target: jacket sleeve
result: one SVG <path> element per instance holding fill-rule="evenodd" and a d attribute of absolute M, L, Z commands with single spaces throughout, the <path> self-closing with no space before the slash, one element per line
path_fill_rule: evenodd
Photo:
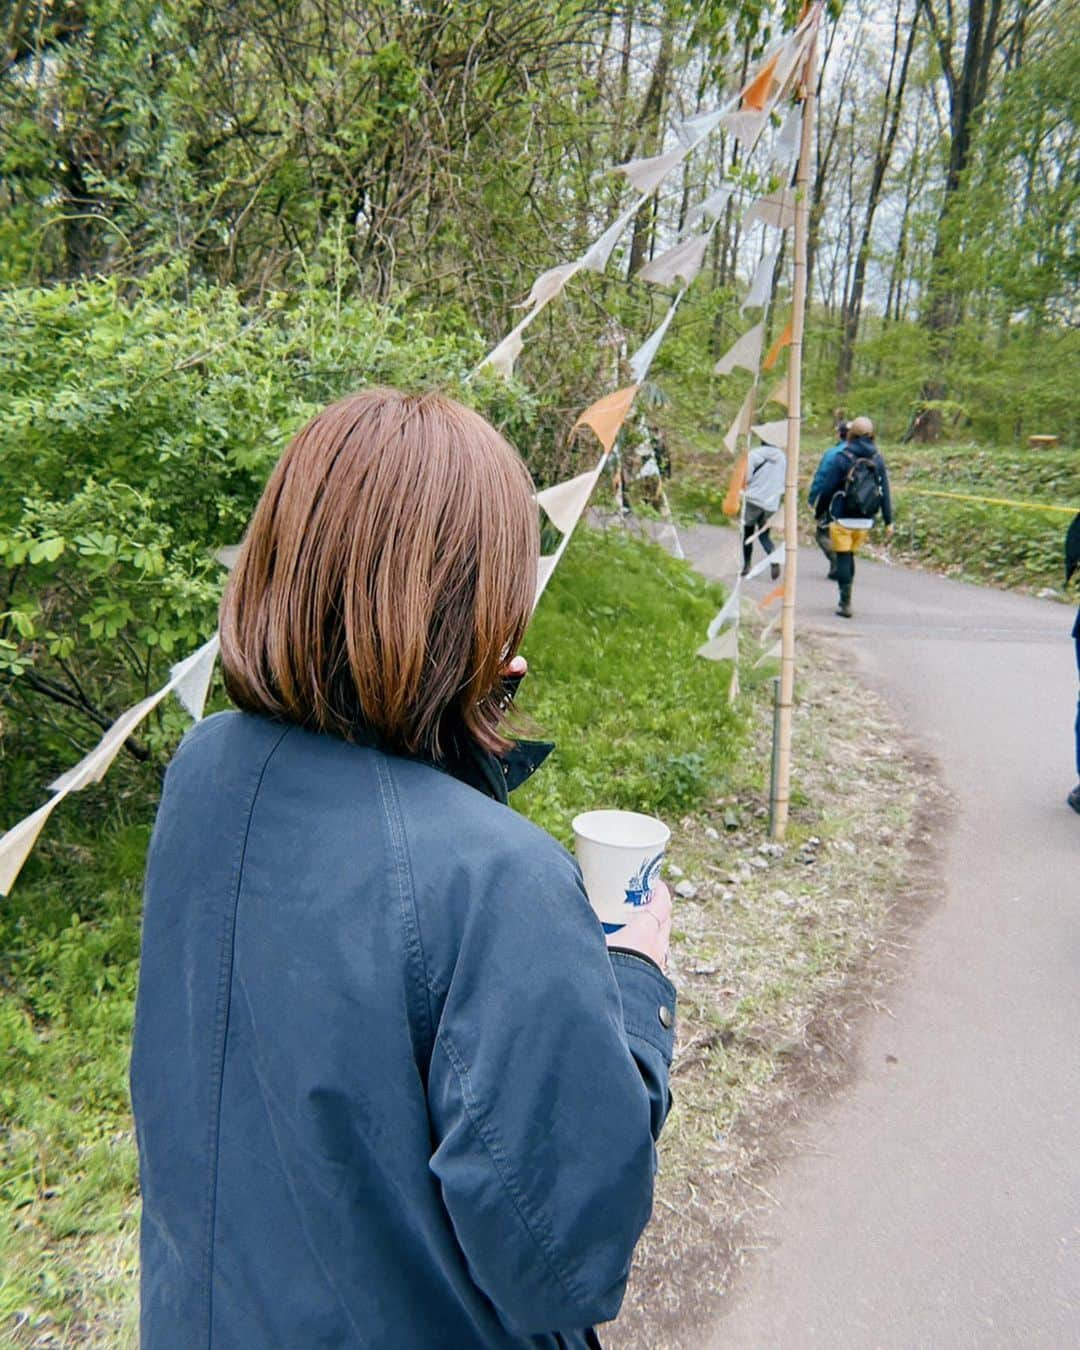
<path fill-rule="evenodd" d="M 815 505 L 823 490 L 827 477 L 828 469 L 836 454 L 835 447 L 825 452 L 821 459 L 813 475 L 808 494 L 808 500 L 811 505 Z"/>
<path fill-rule="evenodd" d="M 553 844 L 545 857 L 503 865 L 501 877 L 471 909 L 437 1023 L 427 1086 L 434 1148 L 430 1164 L 474 1280 L 510 1328 L 522 1335 L 579 1329 L 613 1318 L 621 1305 L 634 1247 L 652 1209 L 655 1145 L 669 1107 L 668 1075 L 673 1043 L 674 989 L 656 966 L 632 955 L 608 952 L 572 859 Z"/>
<path fill-rule="evenodd" d="M 887 527 L 893 523 L 893 507 L 891 493 L 891 487 L 887 467 L 883 457 L 878 453 L 877 458 L 881 477 L 882 493 L 882 514 L 884 522 Z"/>

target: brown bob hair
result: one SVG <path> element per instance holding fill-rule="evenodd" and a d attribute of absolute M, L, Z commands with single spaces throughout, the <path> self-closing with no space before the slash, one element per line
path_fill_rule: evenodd
<path fill-rule="evenodd" d="M 315 417 L 292 440 L 276 466 L 255 511 L 225 592 L 221 614 L 221 655 L 226 688 L 237 706 L 352 740 L 373 740 L 391 751 L 438 760 L 455 751 L 468 736 L 490 751 L 507 748 L 500 731 L 501 673 L 523 639 L 534 598 L 539 547 L 538 517 L 528 473 L 513 448 L 478 414 L 439 393 L 413 395 L 375 386 L 336 402 Z"/>

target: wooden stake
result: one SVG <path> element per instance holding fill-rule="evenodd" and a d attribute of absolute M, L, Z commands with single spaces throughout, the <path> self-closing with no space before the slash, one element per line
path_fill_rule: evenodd
<path fill-rule="evenodd" d="M 784 506 L 785 564 L 781 627 L 782 642 L 775 798 L 772 804 L 772 837 L 781 841 L 785 837 L 790 801 L 792 725 L 795 673 L 795 614 L 798 550 L 798 502 L 802 361 L 807 293 L 807 266 L 810 162 L 812 151 L 812 132 L 815 107 L 816 56 L 820 12 L 819 8 L 801 77 L 803 115 L 796 185 L 792 340 L 790 354 L 786 485 Z"/>

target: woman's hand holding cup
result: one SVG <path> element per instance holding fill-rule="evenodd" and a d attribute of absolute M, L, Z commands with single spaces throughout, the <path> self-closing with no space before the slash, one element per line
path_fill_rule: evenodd
<path fill-rule="evenodd" d="M 655 962 L 662 971 L 666 968 L 672 920 L 672 896 L 664 881 L 657 881 L 651 892 L 648 904 L 639 907 L 637 913 L 615 932 L 607 933 L 607 946 L 640 953 Z"/>

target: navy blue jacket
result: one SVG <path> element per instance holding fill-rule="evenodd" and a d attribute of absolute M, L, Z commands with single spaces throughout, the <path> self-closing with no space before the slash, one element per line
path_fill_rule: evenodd
<path fill-rule="evenodd" d="M 621 1304 L 633 1248 L 651 1210 L 656 1139 L 668 1111 L 674 989 L 643 957 L 608 952 L 573 860 L 556 842 L 501 802 L 429 765 L 244 713 L 211 716 L 189 732 L 169 769 L 149 855 L 131 1083 L 141 1157 L 142 1350 L 315 1350 L 320 1347 L 460 1348 L 595 1345 L 591 1324 L 614 1318 Z"/>
<path fill-rule="evenodd" d="M 815 507 L 815 516 L 819 519 L 827 519 L 829 502 L 822 494 L 823 484 L 829 481 L 832 466 L 837 456 L 846 449 L 846 441 L 840 441 L 824 452 L 812 479 L 808 493 L 809 504 Z"/>
<path fill-rule="evenodd" d="M 827 514 L 830 519 L 836 519 L 844 515 L 843 497 L 839 495 L 846 481 L 851 465 L 851 455 L 873 459 L 877 465 L 882 485 L 882 516 L 886 526 L 893 523 L 893 512 L 888 474 L 884 460 L 873 441 L 865 437 L 859 437 L 849 441 L 835 452 L 830 451 L 820 465 L 811 488 L 811 502 L 817 497 L 817 515 Z"/>

